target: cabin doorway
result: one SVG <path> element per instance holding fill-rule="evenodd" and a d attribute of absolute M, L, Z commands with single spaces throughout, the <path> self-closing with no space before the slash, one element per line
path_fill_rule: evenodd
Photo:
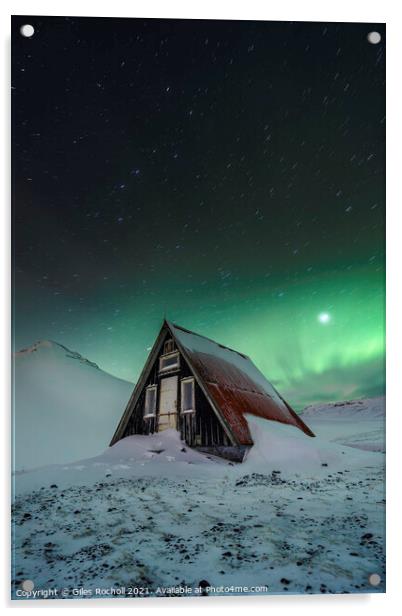
<path fill-rule="evenodd" d="M 158 426 L 158 430 L 162 431 L 170 428 L 177 429 L 177 405 L 178 383 L 178 376 L 172 376 L 161 379 L 160 390 L 159 413 Z"/>

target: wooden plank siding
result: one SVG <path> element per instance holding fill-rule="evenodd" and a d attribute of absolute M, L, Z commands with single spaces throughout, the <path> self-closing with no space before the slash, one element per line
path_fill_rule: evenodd
<path fill-rule="evenodd" d="M 212 447 L 227 446 L 231 443 L 211 406 L 196 380 L 194 379 L 195 413 L 181 413 L 181 388 L 180 383 L 183 378 L 194 376 L 184 356 L 180 352 L 180 368 L 159 373 L 159 359 L 163 352 L 163 345 L 161 351 L 157 355 L 148 376 L 125 428 L 121 438 L 135 434 L 150 434 L 158 431 L 158 413 L 160 397 L 161 381 L 164 377 L 177 375 L 179 384 L 177 395 L 178 414 L 177 419 L 178 423 L 177 428 L 182 438 L 190 447 Z M 144 419 L 145 390 L 147 385 L 157 384 L 156 410 L 157 409 L 156 417 Z"/>

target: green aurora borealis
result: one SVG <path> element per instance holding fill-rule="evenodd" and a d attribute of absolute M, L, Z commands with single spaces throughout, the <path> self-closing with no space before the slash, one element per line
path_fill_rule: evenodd
<path fill-rule="evenodd" d="M 219 302 L 219 310 L 213 309 L 214 295 L 203 292 L 192 293 L 192 298 L 182 307 L 180 286 L 176 287 L 176 306 L 171 301 L 166 316 L 183 325 L 249 355 L 260 369 L 297 409 L 315 401 L 340 400 L 379 395 L 384 391 L 384 303 L 383 282 L 381 274 L 361 268 L 356 271 L 331 276 L 327 274 L 277 288 L 266 283 L 255 287 L 252 294 L 232 291 L 240 300 L 234 303 L 230 295 Z M 106 370 L 132 381 L 140 373 L 149 349 L 158 331 L 159 321 L 151 315 L 144 319 L 142 308 L 133 306 L 126 311 L 133 314 L 132 325 L 128 322 L 119 326 L 119 319 L 110 338 L 119 350 L 117 360 L 106 353 L 103 344 L 94 345 L 95 357 Z M 317 317 L 324 309 L 332 318 L 328 324 L 321 324 Z M 166 304 L 171 291 L 169 285 L 165 290 Z M 134 347 L 130 342 L 131 338 L 138 342 Z"/>
<path fill-rule="evenodd" d="M 104 370 L 122 378 L 135 382 L 158 332 L 164 315 L 169 319 L 230 347 L 248 354 L 259 368 L 291 403 L 298 409 L 316 401 L 333 401 L 380 395 L 384 392 L 385 366 L 385 334 L 384 277 L 381 269 L 371 264 L 341 272 L 309 274 L 304 280 L 289 281 L 285 284 L 274 278 L 253 281 L 252 290 L 246 280 L 241 288 L 241 281 L 221 287 L 220 282 L 214 286 L 190 286 L 178 278 L 164 285 L 158 278 L 149 284 L 147 293 L 128 300 L 116 295 L 98 316 L 95 304 L 85 316 L 75 307 L 69 309 L 69 329 L 62 329 L 56 339 L 96 361 Z M 64 313 L 63 298 L 48 296 L 44 309 L 29 323 L 39 335 L 44 312 L 52 306 L 51 314 Z M 324 312 L 330 314 L 330 322 L 322 324 L 317 317 Z M 150 305 L 149 296 L 154 299 Z"/>
<path fill-rule="evenodd" d="M 35 18 L 41 35 L 29 42 L 13 37 L 14 114 L 13 139 L 14 178 L 14 345 L 17 350 L 41 339 L 54 339 L 98 364 L 105 371 L 135 383 L 164 318 L 247 354 L 296 410 L 310 403 L 383 395 L 385 379 L 384 100 L 384 48 L 367 44 L 368 24 L 282 23 Z M 317 317 L 328 313 L 328 323 Z M 385 38 L 383 25 L 376 27 Z"/>

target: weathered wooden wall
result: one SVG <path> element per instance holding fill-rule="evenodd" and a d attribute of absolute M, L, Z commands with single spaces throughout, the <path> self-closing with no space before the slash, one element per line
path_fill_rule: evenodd
<path fill-rule="evenodd" d="M 179 379 L 178 398 L 177 402 L 178 408 L 178 429 L 183 440 L 190 446 L 208 447 L 227 446 L 231 444 L 224 430 L 199 385 L 195 381 L 195 402 L 196 410 L 195 414 L 180 414 L 181 402 L 181 393 L 180 380 L 193 375 L 183 356 L 180 355 L 180 369 L 164 372 L 162 377 L 158 374 L 159 356 L 155 361 L 148 379 L 123 434 L 123 438 L 133 434 L 149 434 L 157 431 L 158 417 L 143 419 L 143 412 L 145 400 L 145 390 L 147 385 L 158 384 L 157 395 L 157 409 L 159 408 L 160 382 L 164 376 L 178 375 Z"/>

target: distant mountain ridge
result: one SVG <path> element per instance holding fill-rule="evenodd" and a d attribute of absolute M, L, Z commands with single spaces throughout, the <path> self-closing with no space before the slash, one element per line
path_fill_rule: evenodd
<path fill-rule="evenodd" d="M 77 352 L 71 350 L 65 346 L 60 343 L 50 340 L 40 340 L 35 343 L 30 347 L 22 349 L 14 354 L 17 357 L 22 357 L 31 353 L 36 352 L 42 348 L 50 348 L 53 346 L 58 347 L 66 352 L 66 356 L 73 359 L 77 359 L 81 362 L 85 364 L 89 365 L 97 369 L 100 369 L 96 363 L 89 360 Z"/>
<path fill-rule="evenodd" d="M 359 449 L 385 453 L 386 446 L 385 437 L 385 396 L 375 398 L 315 405 L 308 406 L 301 415 L 316 434 L 335 442 Z"/>
<path fill-rule="evenodd" d="M 385 416 L 385 395 L 381 397 L 348 401 L 310 405 L 305 408 L 300 415 L 305 418 L 326 419 L 341 417 L 348 418 L 377 419 Z"/>

